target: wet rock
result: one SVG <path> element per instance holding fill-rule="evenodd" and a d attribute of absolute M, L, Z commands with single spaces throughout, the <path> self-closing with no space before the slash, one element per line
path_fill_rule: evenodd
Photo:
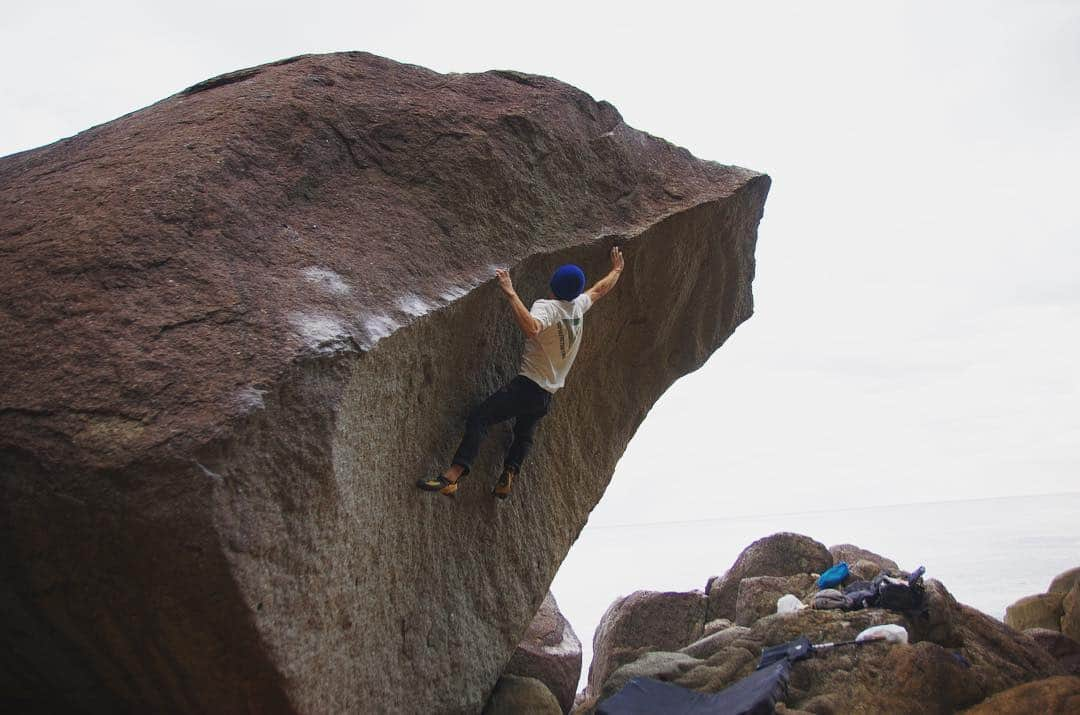
<path fill-rule="evenodd" d="M 0 287 L 0 628 L 17 661 L 0 658 L 0 690 L 67 712 L 72 704 L 108 712 L 348 712 L 406 702 L 417 712 L 478 712 L 530 623 L 560 563 L 605 489 L 616 462 L 652 404 L 676 378 L 699 367 L 752 311 L 753 252 L 769 179 L 755 172 L 698 160 L 684 150 L 627 126 L 613 107 L 554 79 L 517 73 L 443 74 L 362 53 L 300 57 L 229 74 L 52 145 L 0 159 L 0 267 L 7 278 Z M 544 296 L 551 269 L 572 260 L 594 279 L 605 273 L 613 244 L 623 245 L 627 268 L 616 290 L 592 311 L 568 387 L 557 395 L 511 501 L 497 504 L 489 495 L 508 432 L 495 429 L 455 501 L 416 491 L 413 481 L 446 465 L 469 407 L 515 374 L 523 340 L 493 279 L 495 266 L 509 267 L 526 302 Z"/>

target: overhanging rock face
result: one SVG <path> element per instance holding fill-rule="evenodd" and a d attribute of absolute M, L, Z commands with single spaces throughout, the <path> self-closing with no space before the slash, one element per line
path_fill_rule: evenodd
<path fill-rule="evenodd" d="M 6 700 L 90 711 L 285 712 L 478 712 L 538 607 L 561 561 L 600 498 L 622 451 L 654 401 L 679 376 L 698 367 L 750 314 L 754 242 L 770 180 L 752 171 L 710 163 L 624 124 L 614 108 L 554 79 L 505 72 L 447 76 L 360 53 L 305 57 L 220 77 L 65 141 L 0 160 L 2 278 L 0 416 L 0 689 Z M 557 395 L 511 501 L 497 503 L 489 494 L 508 431 L 495 429 L 456 499 L 418 492 L 413 481 L 445 466 L 469 407 L 515 373 L 523 341 L 492 278 L 495 266 L 509 266 L 526 303 L 543 296 L 549 271 L 562 262 L 578 262 L 594 281 L 606 271 L 611 244 L 622 244 L 628 266 L 616 290 L 589 313 L 582 348 L 567 387 Z"/>

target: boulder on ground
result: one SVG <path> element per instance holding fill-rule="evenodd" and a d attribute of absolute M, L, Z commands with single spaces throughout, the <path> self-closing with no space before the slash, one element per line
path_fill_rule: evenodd
<path fill-rule="evenodd" d="M 631 663 L 620 666 L 605 681 L 600 693 L 600 700 L 609 697 L 619 691 L 627 682 L 637 677 L 646 677 L 665 681 L 670 680 L 702 662 L 688 654 L 657 651 L 647 653 Z"/>
<path fill-rule="evenodd" d="M 1075 715 L 1080 712 L 1080 677 L 1072 676 L 1056 676 L 1016 686 L 997 694 L 976 706 L 964 711 L 963 715 Z"/>
<path fill-rule="evenodd" d="M 736 614 L 735 623 L 740 626 L 749 626 L 761 617 L 777 613 L 777 600 L 787 594 L 793 594 L 801 600 L 815 592 L 816 580 L 811 574 L 798 574 L 791 576 L 760 576 L 744 578 L 739 583 L 736 605 Z"/>
<path fill-rule="evenodd" d="M 553 595 L 549 592 L 525 634 L 504 670 L 503 675 L 513 675 L 536 678 L 545 684 L 557 698 L 564 713 L 572 708 L 581 672 L 582 656 L 581 644 L 568 621 L 560 611 Z"/>
<path fill-rule="evenodd" d="M 544 683 L 535 678 L 512 675 L 503 675 L 499 679 L 482 711 L 482 715 L 560 715 L 564 712 L 555 696 Z"/>
<path fill-rule="evenodd" d="M 764 649 L 806 635 L 812 643 L 847 642 L 870 626 L 893 624 L 906 628 L 910 644 L 872 642 L 821 650 L 794 664 L 782 711 L 826 713 L 856 712 L 943 715 L 976 705 L 992 695 L 1025 683 L 1061 674 L 1061 664 L 1035 640 L 978 611 L 957 602 L 941 582 L 927 578 L 924 607 L 907 613 L 875 608 L 844 612 L 806 609 L 795 613 L 764 616 L 747 627 L 738 626 L 706 636 L 681 650 L 700 661 L 665 675 L 672 683 L 703 692 L 719 692 L 754 671 Z M 596 705 L 595 701 L 582 703 L 583 712 Z"/>
<path fill-rule="evenodd" d="M 878 571 L 899 571 L 899 567 L 896 562 L 880 555 L 852 544 L 840 544 L 829 547 L 829 551 L 835 562 L 846 561 L 851 567 L 861 561 L 866 561 L 872 563 Z"/>
<path fill-rule="evenodd" d="M 590 665 L 586 694 L 591 697 L 598 695 L 609 676 L 622 665 L 636 661 L 644 654 L 655 651 L 676 651 L 701 638 L 705 622 L 706 596 L 701 592 L 664 592 L 638 591 L 630 595 L 617 600 L 608 608 L 595 632 L 593 642 L 593 658 Z"/>
<path fill-rule="evenodd" d="M 1051 582 L 1046 592 L 1066 594 L 1080 582 L 1080 566 L 1066 571 L 1056 576 Z"/>
<path fill-rule="evenodd" d="M 1024 634 L 1032 638 L 1037 643 L 1044 648 L 1058 661 L 1065 673 L 1073 675 L 1080 675 L 1080 643 L 1057 631 L 1039 628 L 1025 629 Z"/>
<path fill-rule="evenodd" d="M 772 535 L 754 542 L 739 555 L 730 569 L 721 577 L 710 580 L 708 593 L 709 603 L 709 619 L 722 618 L 735 619 L 739 585 L 743 578 L 759 576 L 790 576 L 799 574 L 820 573 L 833 565 L 833 557 L 824 545 L 806 536 L 786 532 Z"/>
<path fill-rule="evenodd" d="M 1060 629 L 1063 634 L 1077 641 L 1080 641 L 1080 583 L 1075 583 L 1062 600 L 1062 613 L 1060 623 Z"/>
<path fill-rule="evenodd" d="M 770 179 L 751 171 L 697 159 L 684 149 L 627 126 L 615 108 L 555 79 L 508 71 L 446 74 L 353 52 L 295 58 L 210 79 L 163 101 L 49 146 L 0 158 L 0 356 L 0 631 L 13 658 L 0 658 L 0 690 L 64 713 L 76 705 L 105 712 L 354 712 L 406 703 L 416 712 L 478 712 L 539 606 L 562 560 L 606 488 L 615 464 L 654 401 L 679 377 L 698 368 L 752 312 L 753 250 Z M 575 262 L 594 280 L 608 271 L 614 245 L 623 246 L 627 267 L 616 290 L 590 311 L 574 371 L 554 404 L 509 502 L 491 499 L 509 429 L 494 429 L 454 501 L 415 490 L 415 479 L 446 467 L 469 408 L 517 373 L 523 340 L 494 278 L 495 267 L 508 267 L 525 302 L 545 296 L 552 269 Z"/>
<path fill-rule="evenodd" d="M 703 634 L 707 636 L 720 631 L 730 628 L 733 624 L 730 620 L 721 618 L 712 620 L 705 624 L 703 630 Z"/>
<path fill-rule="evenodd" d="M 1006 607 L 1004 622 L 1011 627 L 1019 631 L 1031 628 L 1044 628 L 1061 631 L 1061 620 L 1064 613 L 1063 606 L 1064 593 L 1047 593 L 1027 596 Z"/>
<path fill-rule="evenodd" d="M 748 634 L 751 629 L 740 626 L 732 626 L 725 629 L 707 634 L 702 638 L 683 648 L 679 652 L 698 658 L 704 658 L 721 648 Z"/>

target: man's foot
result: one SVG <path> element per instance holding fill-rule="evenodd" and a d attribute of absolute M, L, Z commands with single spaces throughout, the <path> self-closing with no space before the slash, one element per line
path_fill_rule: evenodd
<path fill-rule="evenodd" d="M 512 482 L 516 475 L 515 471 L 509 468 L 504 468 L 494 489 L 493 493 L 497 498 L 504 499 L 508 498 L 511 492 Z"/>
<path fill-rule="evenodd" d="M 450 481 L 444 475 L 440 475 L 427 479 L 422 479 L 417 481 L 417 487 L 426 491 L 438 491 L 442 494 L 449 496 L 453 496 L 456 492 L 458 487 L 457 481 Z"/>

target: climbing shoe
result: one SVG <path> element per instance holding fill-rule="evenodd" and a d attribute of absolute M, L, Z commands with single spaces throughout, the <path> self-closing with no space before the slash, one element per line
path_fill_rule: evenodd
<path fill-rule="evenodd" d="M 436 491 L 448 496 L 453 496 L 456 492 L 458 488 L 457 480 L 452 482 L 441 475 L 427 479 L 422 479 L 417 481 L 417 487 L 426 491 Z"/>
<path fill-rule="evenodd" d="M 512 482 L 516 474 L 512 469 L 504 468 L 492 493 L 500 499 L 504 499 L 508 498 L 511 492 Z"/>

